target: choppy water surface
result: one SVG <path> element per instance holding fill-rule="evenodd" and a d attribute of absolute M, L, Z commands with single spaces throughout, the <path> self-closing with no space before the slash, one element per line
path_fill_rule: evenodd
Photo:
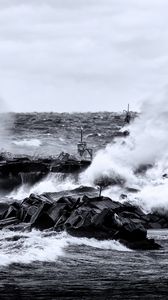
<path fill-rule="evenodd" d="M 150 236 L 156 238 L 163 246 L 165 250 L 155 251 L 130 251 L 117 242 L 111 241 L 107 241 L 99 242 L 93 239 L 77 238 L 70 237 L 65 234 L 58 235 L 54 233 L 42 233 L 35 231 L 29 233 L 21 233 L 1 232 L 0 238 L 1 244 L 0 249 L 1 253 L 0 258 L 0 273 L 1 277 L 0 288 L 2 299 L 28 299 L 32 297 L 36 299 L 72 299 L 80 297 L 84 299 L 112 299 L 113 295 L 117 299 L 134 299 L 138 298 L 145 299 L 167 299 L 168 261 L 168 231 L 155 231 L 149 232 Z"/>
<path fill-rule="evenodd" d="M 116 241 L 105 241 L 101 242 L 94 239 L 75 238 L 62 233 L 32 231 L 28 233 L 7 231 L 0 231 L 0 299 L 108 299 L 167 299 L 168 265 L 168 230 L 150 231 L 149 236 L 156 239 L 163 247 L 160 251 L 131 251 Z M 123 117 L 112 113 L 80 114 L 35 114 L 16 114 L 4 119 L 1 128 L 1 146 L 14 153 L 39 155 L 40 154 L 54 155 L 62 151 L 76 153 L 76 144 L 80 138 L 80 127 L 84 126 L 85 138 L 89 145 L 96 151 L 105 147 L 122 128 L 124 124 Z M 6 202 L 10 198 L 21 200 L 32 192 L 51 192 L 74 188 L 80 184 L 71 176 L 65 179 L 54 175 L 50 175 L 32 188 L 27 187 L 26 183 L 6 197 Z M 114 196 L 118 194 L 118 190 L 116 186 L 111 192 Z M 145 182 L 140 178 L 141 185 Z"/>
<path fill-rule="evenodd" d="M 43 113 L 13 114 L 1 117 L 1 121 L 2 125 L 0 131 L 2 137 L 3 134 L 3 142 L 8 149 L 15 153 L 24 153 L 37 155 L 40 154 L 49 154 L 56 155 L 61 151 L 76 152 L 76 145 L 80 140 L 80 128 L 83 127 L 84 131 L 84 139 L 96 150 L 104 147 L 108 143 L 112 141 L 112 139 L 124 124 L 124 115 L 115 114 L 113 113 L 106 112 L 104 113 L 76 113 L 72 114 L 64 113 L 60 114 L 56 113 Z"/>

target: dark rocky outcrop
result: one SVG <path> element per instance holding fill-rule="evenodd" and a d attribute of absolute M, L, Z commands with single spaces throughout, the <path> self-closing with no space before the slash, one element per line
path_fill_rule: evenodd
<path fill-rule="evenodd" d="M 42 158 L 38 158 L 36 159 L 32 157 L 13 157 L 10 155 L 4 156 L 6 154 L 0 155 L 0 190 L 4 192 L 6 191 L 8 192 L 19 186 L 23 183 L 27 184 L 32 185 L 37 182 L 50 173 L 65 173 L 65 174 L 78 172 L 86 168 L 90 165 L 90 161 L 83 160 L 79 160 L 67 153 L 61 153 L 58 157 Z"/>
<path fill-rule="evenodd" d="M 73 236 L 82 237 L 95 238 L 99 240 L 114 239 L 119 241 L 131 249 L 139 249 L 143 250 L 158 249 L 161 247 L 154 241 L 147 238 L 147 228 L 152 228 L 152 224 L 156 224 L 160 220 L 164 225 L 165 220 L 162 215 L 161 219 L 156 215 L 145 215 L 141 210 L 141 209 L 128 203 L 122 203 L 116 202 L 106 197 L 99 197 L 96 195 L 97 191 L 93 188 L 81 187 L 77 189 L 60 193 L 47 193 L 39 196 L 39 195 L 32 194 L 21 202 L 14 202 L 7 206 L 0 206 L 1 217 L 0 224 L 0 228 L 6 227 L 15 230 L 29 230 L 32 228 L 36 228 L 41 230 L 48 229 L 54 230 L 59 232 L 64 230 Z"/>

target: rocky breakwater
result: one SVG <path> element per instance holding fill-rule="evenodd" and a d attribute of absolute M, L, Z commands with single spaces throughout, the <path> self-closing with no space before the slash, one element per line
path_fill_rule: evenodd
<path fill-rule="evenodd" d="M 117 240 L 119 241 L 131 249 L 148 250 L 153 250 L 161 248 L 153 239 L 148 239 L 147 232 L 144 225 L 141 221 L 143 219 L 146 225 L 149 219 L 139 208 L 126 203 L 122 204 L 114 201 L 106 197 L 98 197 L 96 189 L 82 187 L 75 190 L 58 193 L 48 193 L 41 195 L 32 194 L 21 202 L 14 202 L 10 204 L 0 203 L 0 229 L 7 228 L 11 230 L 30 230 L 34 228 L 41 230 L 54 230 L 58 232 L 66 231 L 73 236 L 80 237 L 95 238 L 99 240 Z"/>
<path fill-rule="evenodd" d="M 90 165 L 90 161 L 80 160 L 73 156 L 67 153 L 62 152 L 59 156 L 55 157 L 48 157 L 50 158 L 40 157 L 36 158 L 28 156 L 13 156 L 7 153 L 1 153 L 0 158 L 0 188 L 1 192 L 8 192 L 19 186 L 24 183 L 31 185 L 36 183 L 51 172 L 54 173 L 65 173 L 65 174 L 78 172 L 82 171 Z"/>

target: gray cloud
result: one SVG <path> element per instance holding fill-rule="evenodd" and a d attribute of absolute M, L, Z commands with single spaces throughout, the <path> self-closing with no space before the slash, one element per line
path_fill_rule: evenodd
<path fill-rule="evenodd" d="M 39 111 L 52 110 L 56 111 L 121 110 L 129 101 L 133 109 L 137 108 L 139 100 L 154 93 L 160 88 L 167 84 L 168 54 L 168 0 L 53 0 L 0 0 L 0 94 L 6 101 L 11 110 L 20 111 Z"/>

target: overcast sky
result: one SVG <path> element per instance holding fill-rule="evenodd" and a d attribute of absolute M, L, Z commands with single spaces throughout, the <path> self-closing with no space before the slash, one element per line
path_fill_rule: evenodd
<path fill-rule="evenodd" d="M 76 111 L 123 110 L 129 101 L 132 109 L 136 109 L 140 101 L 155 93 L 160 87 L 164 88 L 168 82 L 168 0 L 163 0 L 0 0 L 0 92 L 1 102 L 6 103 L 9 110 L 20 111 Z"/>

